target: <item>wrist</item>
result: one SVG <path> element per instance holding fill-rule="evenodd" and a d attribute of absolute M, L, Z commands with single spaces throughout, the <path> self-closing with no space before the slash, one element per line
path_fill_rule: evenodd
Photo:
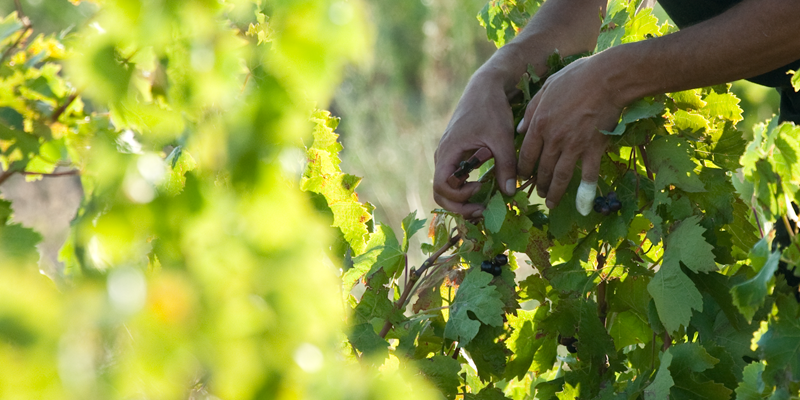
<path fill-rule="evenodd" d="M 642 57 L 632 54 L 632 44 L 618 46 L 604 51 L 591 57 L 592 69 L 600 74 L 599 81 L 603 87 L 610 102 L 618 107 L 622 108 L 646 96 L 656 94 L 657 90 L 647 68 L 641 62 Z"/>

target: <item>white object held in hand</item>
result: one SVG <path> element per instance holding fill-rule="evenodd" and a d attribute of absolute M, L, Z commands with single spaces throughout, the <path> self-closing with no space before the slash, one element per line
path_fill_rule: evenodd
<path fill-rule="evenodd" d="M 576 208 L 581 215 L 586 216 L 591 212 L 593 204 L 596 194 L 597 182 L 587 182 L 582 180 L 578 188 L 575 202 Z"/>

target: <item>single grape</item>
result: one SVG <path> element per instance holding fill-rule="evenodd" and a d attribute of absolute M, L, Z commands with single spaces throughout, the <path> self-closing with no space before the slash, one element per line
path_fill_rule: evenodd
<path fill-rule="evenodd" d="M 606 198 L 610 203 L 610 201 L 617 200 L 617 195 L 614 191 L 610 191 L 606 194 Z"/>
<path fill-rule="evenodd" d="M 621 202 L 619 200 L 615 199 L 611 200 L 610 200 L 608 205 L 611 212 L 616 212 L 620 210 L 622 206 Z"/>
<path fill-rule="evenodd" d="M 501 253 L 494 257 L 493 263 L 500 266 L 505 265 L 508 263 L 508 259 L 507 255 Z"/>
<path fill-rule="evenodd" d="M 594 211 L 598 213 L 602 213 L 602 207 L 607 204 L 605 198 L 601 196 L 599 196 L 595 198 L 593 207 Z"/>
<path fill-rule="evenodd" d="M 604 215 L 605 216 L 609 215 L 611 211 L 610 206 L 607 204 L 603 204 L 600 209 L 600 213 Z"/>
<path fill-rule="evenodd" d="M 559 344 L 564 345 L 570 353 L 577 353 L 577 349 L 576 349 L 575 345 L 578 341 L 576 338 L 572 337 L 561 337 L 559 334 L 558 339 Z"/>
<path fill-rule="evenodd" d="M 502 269 L 500 265 L 494 264 L 492 265 L 492 269 L 490 273 L 494 276 L 498 276 L 502 274 Z"/>
<path fill-rule="evenodd" d="M 493 271 L 493 265 L 491 261 L 487 260 L 485 261 L 483 261 L 481 265 L 481 271 L 493 274 L 492 269 Z"/>
<path fill-rule="evenodd" d="M 572 344 L 568 344 L 570 345 L 566 345 L 568 352 L 573 354 L 577 353 L 577 348 Z"/>

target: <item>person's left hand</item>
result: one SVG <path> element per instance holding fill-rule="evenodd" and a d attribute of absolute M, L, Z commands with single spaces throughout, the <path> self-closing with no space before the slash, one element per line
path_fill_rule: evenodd
<path fill-rule="evenodd" d="M 594 56 L 577 60 L 550 77 L 528 105 L 524 118 L 518 127 L 518 132 L 525 132 L 525 137 L 520 150 L 517 171 L 519 175 L 526 178 L 531 176 L 538 161 L 536 184 L 538 195 L 546 200 L 547 207 L 551 209 L 558 205 L 572 177 L 577 161 L 582 160 L 582 181 L 590 185 L 598 181 L 601 158 L 607 147 L 608 139 L 600 130 L 612 131 L 617 126 L 623 105 L 615 104 L 614 91 L 607 84 L 602 68 L 597 66 Z M 593 200 L 595 193 L 590 193 Z"/>

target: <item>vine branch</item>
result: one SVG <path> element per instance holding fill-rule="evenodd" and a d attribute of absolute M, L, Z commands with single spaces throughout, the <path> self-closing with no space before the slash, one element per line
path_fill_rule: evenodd
<path fill-rule="evenodd" d="M 7 170 L 0 174 L 0 185 L 1 185 L 17 171 L 9 170 Z"/>
<path fill-rule="evenodd" d="M 21 171 L 20 174 L 27 175 L 40 175 L 46 177 L 58 177 L 63 176 L 80 175 L 80 170 L 72 170 L 64 171 L 49 173 L 41 173 L 25 171 Z"/>
<path fill-rule="evenodd" d="M 415 285 L 418 281 L 423 272 L 436 262 L 437 259 L 454 245 L 461 239 L 461 235 L 455 235 L 444 245 L 433 253 L 430 257 L 423 262 L 419 269 L 412 269 L 408 282 L 405 286 L 400 298 L 395 303 L 394 308 L 398 310 L 404 306 L 408 298 L 412 292 Z M 388 317 L 385 323 L 379 334 L 380 338 L 385 338 L 389 331 L 393 326 Z"/>
<path fill-rule="evenodd" d="M 647 173 L 647 175 L 650 180 L 654 180 L 654 178 L 646 152 L 644 145 L 638 145 L 641 154 L 641 158 L 645 167 L 645 169 Z"/>
<path fill-rule="evenodd" d="M 60 106 L 53 113 L 51 117 L 51 122 L 57 122 L 59 118 L 66 110 L 76 99 L 78 96 L 78 91 L 69 96 L 65 103 Z"/>

